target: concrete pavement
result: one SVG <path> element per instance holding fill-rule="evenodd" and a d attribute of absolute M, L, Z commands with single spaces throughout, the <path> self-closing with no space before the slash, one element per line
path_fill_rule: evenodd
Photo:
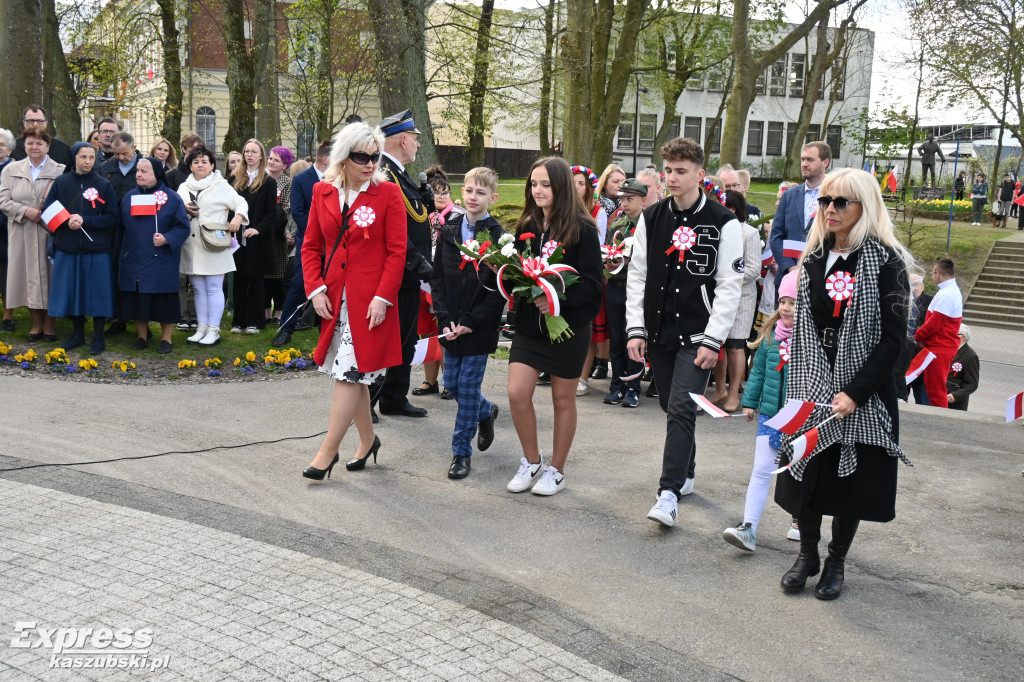
<path fill-rule="evenodd" d="M 36 619 L 50 627 L 151 626 L 154 654 L 174 654 L 154 679 L 380 678 L 452 677 L 454 669 L 434 667 L 469 660 L 466 680 L 527 674 L 595 679 L 616 675 L 629 679 L 1017 679 L 1024 664 L 1024 550 L 1020 541 L 1024 427 L 997 418 L 902 406 L 902 444 L 917 467 L 902 469 L 895 522 L 863 525 L 848 560 L 847 588 L 833 604 L 781 593 L 777 581 L 794 560 L 796 543 L 786 541 L 787 515 L 769 502 L 753 556 L 721 541 L 721 529 L 740 520 L 752 460 L 753 426 L 741 420 L 700 420 L 696 493 L 680 505 L 680 525 L 669 531 L 643 519 L 654 499 L 665 419 L 652 399 L 633 410 L 601 405 L 601 390 L 579 400 L 580 427 L 566 470 L 568 489 L 550 499 L 504 492 L 520 455 L 504 397 L 505 363 L 494 361 L 489 368 L 484 391 L 502 410 L 491 451 L 475 456 L 472 476 L 461 483 L 446 479 L 455 404 L 432 398 L 415 401 L 432 411 L 426 420 L 382 418 L 380 464 L 318 485 L 301 478 L 319 439 L 266 442 L 321 432 L 326 421 L 330 385 L 321 376 L 243 385 L 111 386 L 0 376 L 2 395 L 15 397 L 0 418 L 0 508 L 9 521 L 0 544 L 0 606 L 13 639 L 13 619 Z M 374 587 L 359 618 L 336 618 L 307 633 L 305 651 L 329 642 L 314 662 L 277 641 L 304 611 L 349 615 L 365 584 Z M 0 680 L 49 676 L 46 653 L 0 645 Z M 387 625 L 412 614 L 447 636 L 410 624 L 426 663 L 396 651 L 409 643 Z M 116 594 L 141 569 L 162 581 L 163 610 L 147 608 L 147 588 Z M 240 447 L 93 465 L 66 466 L 76 462 L 223 446 Z M 280 606 L 282 618 L 248 623 L 245 609 L 254 599 Z M 537 395 L 543 449 L 550 450 L 550 398 L 542 388 Z M 109 528 L 127 522 L 146 541 L 141 552 Z M 103 584 L 74 583 L 73 568 L 109 576 Z M 486 629 L 503 633 L 499 644 L 458 639 Z M 496 651 L 523 665 L 514 673 L 485 658 Z M 235 653 L 225 635 L 262 650 L 248 658 Z M 93 608 L 110 593 L 128 601 L 117 609 Z M 524 645 L 532 654 L 526 662 L 512 656 Z M 159 617 L 165 610 L 194 624 Z M 39 574 L 26 582 L 27 564 Z M 383 663 L 380 649 L 396 655 Z M 302 589 L 276 590 L 284 582 Z"/>

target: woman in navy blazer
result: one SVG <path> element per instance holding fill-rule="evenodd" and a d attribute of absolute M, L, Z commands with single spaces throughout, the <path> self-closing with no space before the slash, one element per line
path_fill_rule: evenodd
<path fill-rule="evenodd" d="M 371 417 L 369 386 L 389 367 L 402 364 L 397 311 L 393 308 L 404 273 L 407 244 L 405 208 L 399 186 L 388 182 L 378 168 L 384 141 L 381 131 L 361 122 L 348 125 L 335 137 L 325 181 L 314 185 L 302 253 L 302 268 L 307 295 L 321 319 L 321 335 L 312 359 L 335 381 L 328 433 L 311 465 L 302 474 L 309 479 L 322 480 L 339 460 L 338 450 L 350 424 L 354 420 L 361 439 L 356 455 L 345 467 L 350 470 L 362 469 L 371 453 L 375 458 L 381 442 L 374 434 Z"/>

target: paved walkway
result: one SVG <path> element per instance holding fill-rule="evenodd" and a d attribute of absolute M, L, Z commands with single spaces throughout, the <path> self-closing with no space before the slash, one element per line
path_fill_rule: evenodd
<path fill-rule="evenodd" d="M 1024 332 L 971 325 L 971 335 L 970 345 L 978 354 L 981 361 L 979 389 L 971 396 L 969 407 L 971 412 L 993 416 L 1005 415 L 1006 399 L 1024 389 Z"/>

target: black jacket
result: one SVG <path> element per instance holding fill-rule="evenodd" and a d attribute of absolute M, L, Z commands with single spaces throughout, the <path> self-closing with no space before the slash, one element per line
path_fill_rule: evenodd
<path fill-rule="evenodd" d="M 955 402 L 948 404 L 948 408 L 967 411 L 970 395 L 977 390 L 980 379 L 980 362 L 978 354 L 966 343 L 958 349 L 951 366 L 947 381 L 947 392 L 953 395 Z"/>
<path fill-rule="evenodd" d="M 123 199 L 124 196 L 137 187 L 136 177 L 137 165 L 138 161 L 143 158 L 140 152 L 136 150 L 135 163 L 129 171 L 127 175 L 123 175 L 120 170 L 118 162 L 116 158 L 107 161 L 100 165 L 99 170 L 99 175 L 107 179 L 113 187 L 119 202 Z"/>
<path fill-rule="evenodd" d="M 166 183 L 173 191 L 177 192 L 182 184 L 187 180 L 191 172 L 189 168 L 185 164 L 185 159 L 182 157 L 176 167 L 166 172 Z"/>
<path fill-rule="evenodd" d="M 238 193 L 248 204 L 248 225 L 242 228 L 242 232 L 249 228 L 254 228 L 260 233 L 256 236 L 248 237 L 244 246 L 235 251 L 234 258 L 238 274 L 245 276 L 265 275 L 273 270 L 273 246 L 274 234 L 278 231 L 283 215 L 278 211 L 277 198 L 277 182 L 270 176 L 266 174 L 260 187 L 254 191 L 247 187 Z M 239 232 L 239 242 L 243 241 Z"/>
<path fill-rule="evenodd" d="M 407 215 L 408 247 L 405 272 L 401 286 L 403 288 L 419 288 L 420 280 L 416 273 L 421 257 L 429 263 L 431 259 L 431 237 L 428 214 L 434 210 L 433 206 L 426 203 L 420 193 L 417 186 L 407 172 L 401 169 L 386 155 L 382 155 L 380 167 L 390 180 L 398 185 L 402 192 L 406 206 Z"/>
<path fill-rule="evenodd" d="M 74 172 L 64 174 L 55 180 L 44 205 L 48 207 L 58 200 L 72 214 L 80 214 L 83 218 L 83 227 L 89 238 L 80 230 L 71 230 L 65 222 L 53 232 L 53 245 L 56 250 L 76 254 L 112 252 L 115 234 L 120 223 L 119 206 L 110 183 L 93 171 L 84 175 Z M 96 199 L 88 200 L 83 196 L 90 187 L 96 190 Z"/>
<path fill-rule="evenodd" d="M 564 249 L 562 263 L 574 267 L 579 274 L 581 280 L 566 289 L 566 297 L 560 303 L 561 315 L 572 330 L 586 326 L 592 322 L 600 310 L 603 301 L 602 292 L 604 283 L 602 259 L 598 232 L 593 223 L 588 222 L 581 226 L 581 238 L 577 244 Z M 527 302 L 525 297 L 517 296 L 516 334 L 527 336 L 548 338 L 548 333 L 540 312 L 532 302 Z M 524 232 L 531 232 L 538 236 L 530 240 L 533 256 L 540 256 L 543 239 L 540 231 L 531 224 L 516 234 L 516 248 L 522 250 L 525 242 L 519 236 Z M 511 286 L 506 282 L 506 290 L 511 291 Z"/>
<path fill-rule="evenodd" d="M 481 265 L 478 272 L 471 261 L 463 264 L 462 253 L 456 245 L 461 242 L 462 218 L 450 221 L 440 229 L 433 260 L 433 269 L 430 282 L 433 305 L 438 321 L 438 330 L 442 331 L 451 323 L 468 327 L 474 332 L 449 341 L 441 336 L 440 344 L 455 356 L 483 355 L 492 353 L 497 348 L 499 327 L 505 300 L 496 289 L 496 275 L 488 266 Z M 492 216 L 475 224 L 477 232 L 487 231 L 491 235 L 487 238 L 496 245 L 504 230 Z"/>

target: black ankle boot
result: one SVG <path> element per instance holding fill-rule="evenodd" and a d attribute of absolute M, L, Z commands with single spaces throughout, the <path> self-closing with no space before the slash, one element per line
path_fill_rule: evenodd
<path fill-rule="evenodd" d="M 845 558 L 859 525 L 859 519 L 846 519 L 839 517 L 833 517 L 833 539 L 828 546 L 828 555 L 824 563 L 824 568 L 814 592 L 816 597 L 823 600 L 834 600 L 840 595 L 844 583 L 845 573 Z"/>
<path fill-rule="evenodd" d="M 595 358 L 590 375 L 589 375 L 591 379 L 603 380 L 608 378 L 608 359 Z"/>
<path fill-rule="evenodd" d="M 803 512 L 798 515 L 801 538 L 800 552 L 793 566 L 784 575 L 781 581 L 781 587 L 788 592 L 796 592 L 801 590 L 805 587 L 807 578 L 819 574 L 821 563 L 818 550 L 820 535 L 821 515 Z"/>

